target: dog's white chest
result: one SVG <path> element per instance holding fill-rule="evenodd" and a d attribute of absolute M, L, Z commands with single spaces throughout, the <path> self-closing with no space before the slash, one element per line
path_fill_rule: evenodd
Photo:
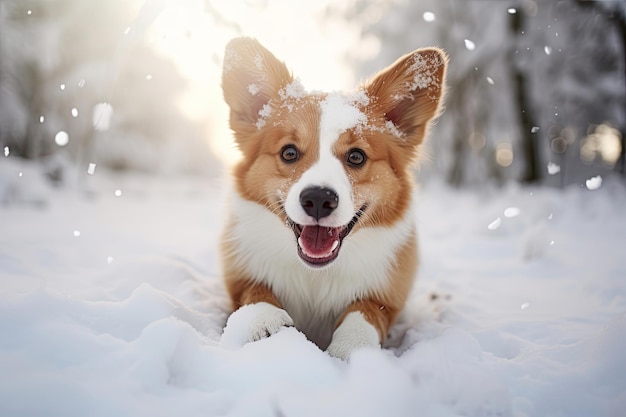
<path fill-rule="evenodd" d="M 331 265 L 320 269 L 314 269 L 304 264 L 297 255 L 295 238 L 290 228 L 281 222 L 278 217 L 259 204 L 234 196 L 233 212 L 234 220 L 230 238 L 236 241 L 238 264 L 252 279 L 267 284 L 293 319 L 296 327 L 322 348 L 327 346 L 338 319 L 349 304 L 362 297 L 384 290 L 389 281 L 389 274 L 396 261 L 396 251 L 406 242 L 413 229 L 411 216 L 390 227 L 362 228 L 344 240 L 339 256 Z"/>

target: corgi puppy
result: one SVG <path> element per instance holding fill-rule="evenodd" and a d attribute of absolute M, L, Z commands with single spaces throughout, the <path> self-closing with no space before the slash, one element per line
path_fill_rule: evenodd
<path fill-rule="evenodd" d="M 308 92 L 281 62 L 255 39 L 243 37 L 232 40 L 226 47 L 222 83 L 224 98 L 230 109 L 230 126 L 243 157 L 234 169 L 234 193 L 221 242 L 221 255 L 225 285 L 234 309 L 253 303 L 256 316 L 249 324 L 248 339 L 254 341 L 272 335 L 285 326 L 294 326 L 332 356 L 345 359 L 357 348 L 381 345 L 406 301 L 416 274 L 418 259 L 414 211 L 414 184 L 412 168 L 431 121 L 438 116 L 441 107 L 447 59 L 443 51 L 435 48 L 419 49 L 402 57 L 351 93 Z"/>

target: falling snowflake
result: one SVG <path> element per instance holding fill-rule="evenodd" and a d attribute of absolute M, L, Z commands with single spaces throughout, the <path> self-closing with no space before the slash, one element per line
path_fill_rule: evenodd
<path fill-rule="evenodd" d="M 508 208 L 504 210 L 504 216 L 508 218 L 510 218 L 517 217 L 519 214 L 520 216 L 521 211 L 519 208 L 515 207 L 508 207 Z"/>
<path fill-rule="evenodd" d="M 94 163 L 89 163 L 87 171 L 88 175 L 94 175 L 95 173 L 96 168 L 96 164 Z"/>
<path fill-rule="evenodd" d="M 9 156 L 10 152 L 10 150 L 8 146 L 5 146 L 4 149 L 4 156 L 7 157 Z"/>
<path fill-rule="evenodd" d="M 113 108 L 110 103 L 102 102 L 104 103 L 99 103 L 94 107 L 92 120 L 94 128 L 99 131 L 104 131 L 108 130 L 110 126 L 110 122 L 113 112 Z"/>
<path fill-rule="evenodd" d="M 531 129 L 531 133 L 536 133 L 541 129 L 537 126 L 533 126 Z"/>
<path fill-rule="evenodd" d="M 600 188 L 602 184 L 602 178 L 599 174 L 598 176 L 596 176 L 586 180 L 585 184 L 586 184 L 587 189 L 592 190 L 596 190 Z"/>
<path fill-rule="evenodd" d="M 551 162 L 549 162 L 547 166 L 548 174 L 551 175 L 555 175 L 560 172 L 561 169 L 559 165 L 555 163 Z"/>
<path fill-rule="evenodd" d="M 431 22 L 435 21 L 436 17 L 434 13 L 428 11 L 423 13 L 423 20 L 427 22 Z"/>
<path fill-rule="evenodd" d="M 67 132 L 63 131 L 59 131 L 55 136 L 55 143 L 59 146 L 66 146 L 69 142 L 69 136 Z"/>
<path fill-rule="evenodd" d="M 494 221 L 490 223 L 487 227 L 490 230 L 494 230 L 498 229 L 501 225 L 502 222 L 500 217 L 497 217 Z"/>
<path fill-rule="evenodd" d="M 472 41 L 468 39 L 465 39 L 464 42 L 465 46 L 467 50 L 472 51 L 475 49 L 475 43 Z"/>

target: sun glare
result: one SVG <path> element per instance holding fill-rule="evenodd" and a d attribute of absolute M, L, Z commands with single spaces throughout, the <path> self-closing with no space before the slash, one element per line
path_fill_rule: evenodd
<path fill-rule="evenodd" d="M 348 57 L 359 57 L 358 53 L 370 55 L 376 53 L 376 46 L 373 42 L 370 48 L 355 47 L 362 40 L 359 29 L 356 24 L 325 14 L 330 5 L 336 8 L 349 6 L 355 0 L 306 2 L 295 2 L 287 0 L 208 2 L 192 0 L 177 2 L 167 2 L 145 35 L 159 53 L 172 59 L 188 82 L 188 88 L 181 95 L 180 107 L 188 117 L 206 124 L 208 138 L 213 149 L 228 165 L 232 164 L 238 157 L 227 122 L 228 111 L 222 97 L 221 86 L 221 67 L 224 48 L 229 40 L 237 36 L 254 36 L 287 65 L 309 90 L 336 90 L 353 88 L 357 80 L 354 73 L 348 66 Z"/>

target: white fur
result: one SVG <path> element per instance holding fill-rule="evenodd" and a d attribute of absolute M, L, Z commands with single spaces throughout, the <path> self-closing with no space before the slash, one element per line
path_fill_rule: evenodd
<path fill-rule="evenodd" d="M 359 348 L 370 347 L 379 347 L 379 335 L 375 327 L 366 320 L 361 312 L 355 312 L 347 314 L 342 323 L 333 334 L 332 341 L 327 350 L 330 355 L 344 360 L 348 359 L 352 351 Z"/>
<path fill-rule="evenodd" d="M 294 325 L 293 320 L 286 311 L 268 303 L 264 302 L 260 302 L 255 304 L 260 310 L 251 322 L 248 329 L 248 341 L 256 341 L 276 333 L 284 327 Z"/>
<path fill-rule="evenodd" d="M 233 228 L 228 231 L 227 238 L 233 242 L 239 267 L 251 278 L 270 286 L 283 307 L 293 319 L 295 326 L 321 347 L 325 348 L 328 344 L 336 322 L 347 306 L 355 300 L 372 292 L 383 289 L 388 284 L 389 272 L 395 261 L 396 252 L 409 238 L 414 230 L 412 210 L 407 210 L 406 215 L 391 227 L 370 227 L 357 230 L 344 239 L 338 258 L 326 268 L 313 269 L 305 265 L 298 257 L 295 236 L 291 229 L 274 214 L 262 205 L 244 199 L 235 194 L 232 201 L 234 221 Z"/>
<path fill-rule="evenodd" d="M 317 224 L 327 227 L 339 227 L 347 225 L 355 214 L 351 184 L 342 162 L 333 154 L 333 146 L 339 137 L 341 133 L 364 122 L 367 117 L 355 107 L 354 99 L 340 94 L 330 94 L 320 105 L 321 112 L 319 141 L 320 145 L 318 161 L 306 171 L 288 192 L 285 204 L 287 215 L 295 222 L 302 225 L 312 225 Z M 304 211 L 300 203 L 300 195 L 303 190 L 313 186 L 332 188 L 339 197 L 338 207 L 330 215 L 319 220 L 319 223 Z"/>
<path fill-rule="evenodd" d="M 313 225 L 317 224 L 327 227 L 339 227 L 347 225 L 355 214 L 350 183 L 345 171 L 342 165 L 336 157 L 326 150 L 322 148 L 320 150 L 320 158 L 316 164 L 309 168 L 291 188 L 288 193 L 285 205 L 285 211 L 290 218 L 297 223 L 303 225 Z M 318 222 L 312 217 L 307 214 L 301 206 L 300 201 L 300 195 L 303 190 L 312 186 L 317 186 L 330 188 L 336 192 L 339 198 L 339 203 L 337 208 L 329 216 L 321 218 Z"/>
<path fill-rule="evenodd" d="M 249 342 L 258 340 L 278 332 L 284 327 L 289 326 L 293 326 L 293 321 L 285 311 L 265 302 L 243 305 L 229 316 L 220 341 L 220 346 L 226 349 L 238 349 Z"/>

